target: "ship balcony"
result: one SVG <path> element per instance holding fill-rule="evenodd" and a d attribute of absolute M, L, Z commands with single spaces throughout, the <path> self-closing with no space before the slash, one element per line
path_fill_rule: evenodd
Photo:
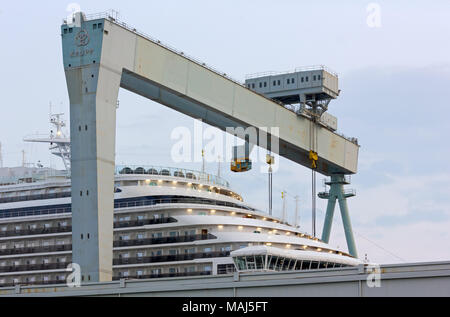
<path fill-rule="evenodd" d="M 140 246 L 155 245 L 164 244 L 183 243 L 187 243 L 197 241 L 217 239 L 217 237 L 211 234 L 206 234 L 204 235 L 189 235 L 174 237 L 166 237 L 145 239 L 125 240 L 117 240 L 113 242 L 114 247 L 123 247 Z M 0 249 L 0 256 L 19 255 L 32 255 L 39 253 L 68 252 L 72 250 L 72 244 L 66 244 L 62 245 L 40 246 L 34 247 L 16 248 Z"/>
<path fill-rule="evenodd" d="M 113 259 L 113 265 L 125 265 L 155 263 L 169 262 L 184 261 L 189 261 L 199 259 L 209 258 L 228 257 L 230 256 L 230 251 L 217 251 L 213 252 L 195 253 L 171 255 L 166 255 L 146 257 L 119 258 Z"/>
<path fill-rule="evenodd" d="M 197 241 L 217 239 L 217 237 L 211 234 L 206 234 L 204 235 L 189 235 L 174 237 L 166 237 L 156 238 L 144 239 L 126 240 L 114 241 L 114 247 L 119 247 L 140 246 L 160 244 L 185 243 Z"/>
<path fill-rule="evenodd" d="M 0 237 L 9 237 L 22 236 L 41 235 L 59 233 L 67 233 L 72 231 L 72 227 L 70 226 L 65 226 L 63 227 L 58 227 L 42 228 L 28 229 L 18 230 L 0 231 Z M 1 254 L 1 249 L 0 252 Z"/>
<path fill-rule="evenodd" d="M 15 272 L 41 271 L 54 270 L 66 270 L 67 266 L 70 263 L 63 262 L 59 262 L 61 263 L 48 263 L 36 264 L 14 265 L 10 266 L 0 267 L 0 273 Z"/>
<path fill-rule="evenodd" d="M 0 249 L 0 256 L 16 255 L 42 253 L 58 252 L 62 252 L 71 251 L 72 249 L 72 245 L 70 244 L 66 244 L 64 245 L 41 246 L 37 247 L 15 248 L 5 249 Z"/>
<path fill-rule="evenodd" d="M 207 276 L 212 275 L 212 271 L 198 271 L 196 272 L 190 272 L 168 273 L 155 274 L 143 275 L 136 275 L 125 277 L 118 276 L 114 276 L 113 279 L 115 281 L 124 279 L 128 280 L 139 279 L 143 279 L 164 278 L 182 277 L 201 276 Z"/>

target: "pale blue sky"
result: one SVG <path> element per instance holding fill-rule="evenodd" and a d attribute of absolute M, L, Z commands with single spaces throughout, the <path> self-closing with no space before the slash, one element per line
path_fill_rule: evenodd
<path fill-rule="evenodd" d="M 300 66 L 325 64 L 340 74 L 341 97 L 330 105 L 330 112 L 339 118 L 339 132 L 359 138 L 361 144 L 359 173 L 353 177 L 353 186 L 359 195 L 348 201 L 360 255 L 367 253 L 371 260 L 382 262 L 417 261 L 450 259 L 450 164 L 449 136 L 450 64 L 450 1 L 380 1 L 381 28 L 369 28 L 366 23 L 368 1 L 260 1 L 97 1 L 77 1 L 86 13 L 102 12 L 112 8 L 120 12 L 122 20 L 142 31 L 243 81 L 246 74 L 270 70 L 288 70 Z M 45 145 L 25 145 L 21 140 L 27 134 L 48 132 L 48 105 L 51 100 L 55 105 L 54 110 L 68 112 L 68 98 L 62 65 L 60 29 L 69 1 L 40 1 L 28 3 L 9 2 L 0 4 L 1 71 L 0 134 L 5 166 L 15 166 L 21 163 L 21 150 L 26 149 L 28 162 L 40 161 L 62 167 L 56 158 L 50 158 Z M 193 120 L 164 107 L 122 90 L 117 125 L 117 162 L 178 166 L 170 160 L 170 134 L 176 126 L 193 127 Z M 289 193 L 288 207 L 291 214 L 294 210 L 293 196 L 300 195 L 302 226 L 305 231 L 310 231 L 310 171 L 283 159 L 280 168 L 274 176 L 276 213 L 281 206 L 281 189 Z M 266 174 L 259 174 L 259 168 L 245 175 L 232 175 L 225 165 L 221 171 L 247 201 L 260 208 L 266 208 Z M 333 228 L 331 241 L 333 245 L 345 246 L 339 213 L 336 213 L 336 224 Z M 319 201 L 319 234 L 323 220 L 324 201 Z M 218 167 L 211 163 L 206 169 L 215 173 Z M 200 169 L 200 164 L 187 164 L 183 166 Z"/>

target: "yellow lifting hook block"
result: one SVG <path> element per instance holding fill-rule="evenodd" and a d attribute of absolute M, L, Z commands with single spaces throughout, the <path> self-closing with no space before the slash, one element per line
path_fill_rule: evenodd
<path fill-rule="evenodd" d="M 309 153 L 309 158 L 312 162 L 312 169 L 317 169 L 317 166 L 318 156 L 317 152 L 315 152 L 311 150 Z"/>

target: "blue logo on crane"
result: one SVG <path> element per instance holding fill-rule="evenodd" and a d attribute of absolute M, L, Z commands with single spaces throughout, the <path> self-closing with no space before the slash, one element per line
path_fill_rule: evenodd
<path fill-rule="evenodd" d="M 90 40 L 88 32 L 84 29 L 83 29 L 79 31 L 75 38 L 75 42 L 78 47 L 84 46 L 88 45 Z"/>

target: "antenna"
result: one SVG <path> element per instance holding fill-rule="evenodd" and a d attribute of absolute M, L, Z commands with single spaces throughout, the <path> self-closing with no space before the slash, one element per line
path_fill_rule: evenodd
<path fill-rule="evenodd" d="M 287 193 L 288 192 L 284 191 L 282 193 L 283 206 L 282 209 L 283 207 L 282 214 L 282 221 L 285 223 L 287 223 L 286 210 L 286 197 Z"/>
<path fill-rule="evenodd" d="M 22 167 L 25 167 L 26 164 L 25 159 L 25 150 L 22 150 Z"/>
<path fill-rule="evenodd" d="M 0 141 L 0 168 L 3 168 L 3 162 L 2 149 L 2 145 Z"/>
<path fill-rule="evenodd" d="M 298 195 L 296 196 L 295 197 L 296 206 L 295 211 L 295 220 L 294 224 L 296 228 L 299 228 L 299 197 Z"/>
<path fill-rule="evenodd" d="M 221 175 L 221 158 L 219 154 L 218 159 L 218 171 L 217 175 L 220 179 Z"/>
<path fill-rule="evenodd" d="M 272 164 L 274 164 L 274 156 L 272 156 L 270 152 L 266 155 L 266 161 L 269 166 L 268 173 L 268 181 L 269 193 L 268 191 L 269 197 L 269 215 L 272 215 L 272 203 L 273 197 L 272 195 L 273 189 Z"/>
<path fill-rule="evenodd" d="M 50 124 L 54 127 L 50 132 L 49 137 L 45 138 L 34 137 L 30 138 L 25 138 L 24 141 L 26 142 L 49 143 L 50 147 L 51 154 L 55 155 L 61 158 L 63 162 L 64 166 L 67 171 L 70 171 L 71 156 L 70 151 L 70 138 L 65 135 L 64 130 L 66 124 L 63 118 L 64 113 L 59 113 L 53 114 L 51 109 L 53 108 L 51 102 L 49 105 L 50 109 L 49 118 Z M 23 154 L 23 164 L 26 165 L 25 158 L 25 154 Z"/>
<path fill-rule="evenodd" d="M 202 150 L 202 172 L 204 175 L 205 171 L 205 153 L 203 148 Z"/>

